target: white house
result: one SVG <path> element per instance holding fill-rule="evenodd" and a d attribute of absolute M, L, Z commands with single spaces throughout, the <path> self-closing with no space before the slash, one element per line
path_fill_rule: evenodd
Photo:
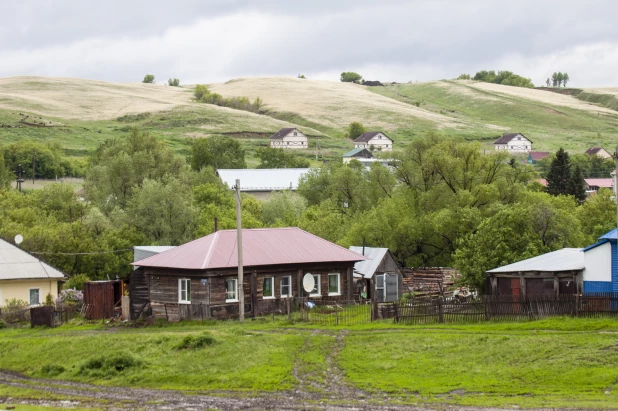
<path fill-rule="evenodd" d="M 354 140 L 355 148 L 359 148 L 376 149 L 382 151 L 392 151 L 393 145 L 393 140 L 391 139 L 382 132 L 378 131 L 371 132 L 366 132 L 362 134 Z"/>
<path fill-rule="evenodd" d="M 521 133 L 507 133 L 493 143 L 496 150 L 506 150 L 511 153 L 526 153 L 532 150 L 532 142 Z"/>
<path fill-rule="evenodd" d="M 591 157 L 594 156 L 598 156 L 604 159 L 608 159 L 612 158 L 612 156 L 608 151 L 601 147 L 593 147 L 586 150 L 585 154 Z"/>
<path fill-rule="evenodd" d="M 308 137 L 301 132 L 296 128 L 282 128 L 276 133 L 270 137 L 270 147 L 274 148 L 295 149 L 308 149 Z"/>

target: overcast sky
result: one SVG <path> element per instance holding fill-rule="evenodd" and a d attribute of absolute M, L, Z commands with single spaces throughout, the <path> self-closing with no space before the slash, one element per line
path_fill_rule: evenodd
<path fill-rule="evenodd" d="M 295 76 L 302 73 L 311 78 L 337 81 L 342 71 L 357 71 L 369 80 L 394 81 L 420 81 L 449 78 L 483 69 L 507 69 L 531 78 L 537 86 L 555 71 L 567 71 L 574 87 L 618 86 L 618 32 L 616 25 L 618 0 L 546 1 L 542 0 L 426 1 L 269 0 L 255 1 L 177 0 L 173 1 L 109 0 L 100 1 L 70 0 L 0 0 L 0 76 L 31 75 L 74 77 L 113 81 L 140 81 L 146 73 L 154 73 L 159 83 L 176 76 L 182 83 L 217 82 L 239 77 L 258 76 Z"/>

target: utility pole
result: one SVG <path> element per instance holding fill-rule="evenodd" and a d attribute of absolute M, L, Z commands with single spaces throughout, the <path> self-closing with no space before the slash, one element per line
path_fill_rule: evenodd
<path fill-rule="evenodd" d="M 242 241 L 241 207 L 240 184 L 240 179 L 236 179 L 236 183 L 235 187 L 236 193 L 236 208 L 237 230 L 237 241 L 238 263 L 238 285 L 239 315 L 239 321 L 244 323 L 244 300 L 243 283 L 244 279 L 243 266 Z"/>
<path fill-rule="evenodd" d="M 22 189 L 22 184 L 25 180 L 23 178 L 24 171 L 22 166 L 23 165 L 19 164 L 14 171 L 14 172 L 16 176 L 17 188 L 21 193 Z"/>
<path fill-rule="evenodd" d="M 616 209 L 617 215 L 616 221 L 617 225 L 617 229 L 618 227 L 618 187 L 616 186 L 616 182 L 618 182 L 618 174 L 614 177 L 614 198 L 616 199 L 617 207 Z M 618 173 L 618 146 L 617 145 L 615 153 L 611 156 L 614 158 L 616 165 L 616 169 Z"/>
<path fill-rule="evenodd" d="M 34 151 L 33 156 L 33 163 L 32 168 L 33 172 L 32 178 L 33 186 L 35 183 L 35 165 L 36 155 L 36 151 Z"/>

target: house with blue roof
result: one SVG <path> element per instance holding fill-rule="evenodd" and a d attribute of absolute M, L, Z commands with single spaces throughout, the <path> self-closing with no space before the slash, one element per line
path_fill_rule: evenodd
<path fill-rule="evenodd" d="M 615 229 L 600 237 L 598 242 L 583 249 L 584 255 L 583 290 L 584 294 L 618 292 L 618 252 L 617 248 L 618 236 L 618 231 Z"/>

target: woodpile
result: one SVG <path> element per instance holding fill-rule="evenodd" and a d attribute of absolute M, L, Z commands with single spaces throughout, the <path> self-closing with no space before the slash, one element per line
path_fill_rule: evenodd
<path fill-rule="evenodd" d="M 446 295 L 450 295 L 455 287 L 455 282 L 461 275 L 456 269 L 443 267 L 419 267 L 415 268 L 405 268 L 402 270 L 403 278 L 403 293 L 413 293 L 417 296 Z"/>

